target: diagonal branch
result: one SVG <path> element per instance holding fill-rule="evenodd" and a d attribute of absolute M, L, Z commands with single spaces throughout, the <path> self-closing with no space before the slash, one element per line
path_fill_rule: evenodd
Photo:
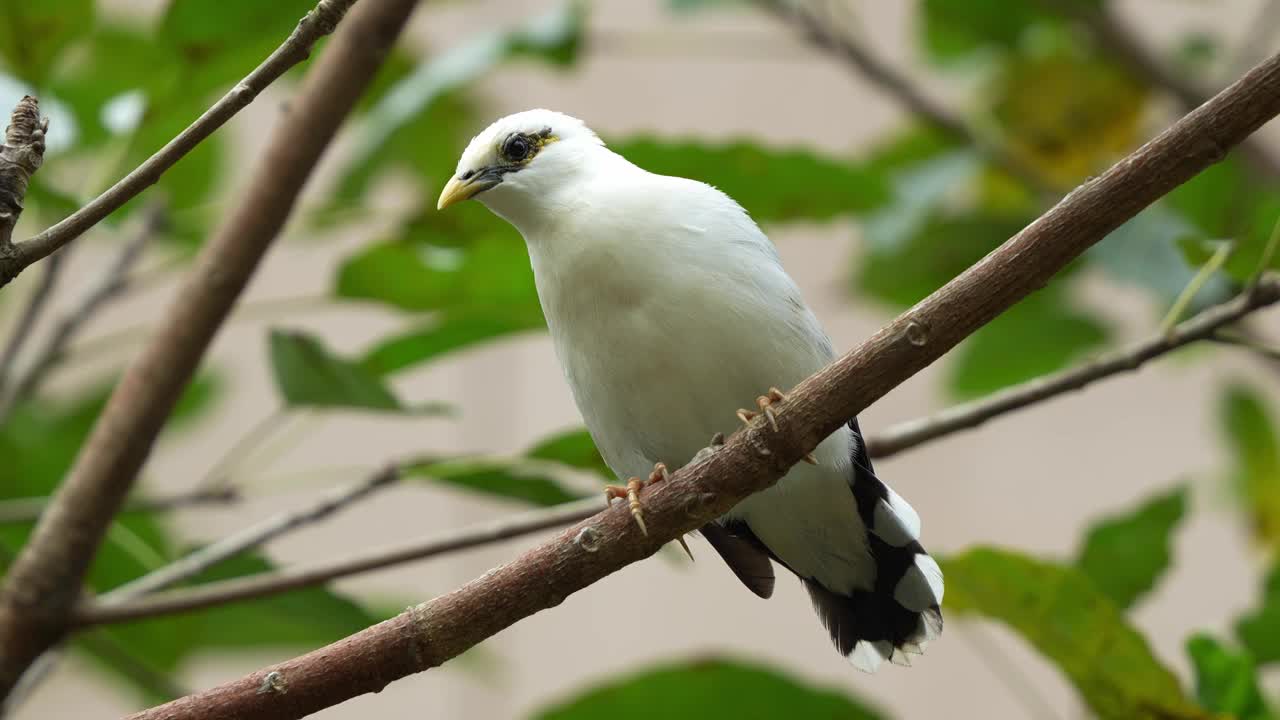
<path fill-rule="evenodd" d="M 83 579 L 91 560 L 184 387 L 189 383 L 206 349 L 288 217 L 303 186 L 340 125 L 379 68 L 416 4 L 413 0 L 382 0 L 359 4 L 304 80 L 300 92 L 274 131 L 240 203 L 204 247 L 158 332 L 120 380 L 70 471 L 0 588 L 0 697 L 8 694 L 30 663 L 65 634 L 70 614 L 78 601 Z M 322 0 L 292 36 L 305 38 L 331 29 L 355 0 Z M 89 227 L 83 217 L 69 228 Z M 153 158 L 145 167 L 164 162 Z"/>
<path fill-rule="evenodd" d="M 1171 332 L 1161 332 L 1128 348 L 1100 357 L 1086 364 L 1010 387 L 981 399 L 949 408 L 930 416 L 901 423 L 867 439 L 868 451 L 875 459 L 887 457 L 957 431 L 974 428 L 994 417 L 1023 408 L 1122 372 L 1137 370 L 1147 361 L 1198 340 L 1217 339 L 1219 330 L 1261 308 L 1280 302 L 1280 280 L 1269 279 L 1262 282 L 1252 291 L 1206 311 L 1174 328 Z"/>
<path fill-rule="evenodd" d="M 319 0 L 315 8 L 303 19 L 292 33 L 268 58 L 190 125 L 139 166 L 92 201 L 55 225 L 25 241 L 9 246 L 7 256 L 0 258 L 0 287 L 6 285 L 24 269 L 74 240 L 155 182 L 171 167 L 256 98 L 258 94 L 292 67 L 307 59 L 312 48 L 319 39 L 333 32 L 338 22 L 356 0 Z M 8 245 L 8 237 L 0 227 L 0 244 Z"/>
<path fill-rule="evenodd" d="M 1177 73 L 1143 45 L 1140 39 L 1103 3 L 1090 3 L 1079 0 L 1040 0 L 1043 4 L 1061 15 L 1073 18 L 1088 29 L 1100 46 L 1129 68 L 1130 72 L 1172 95 L 1187 110 L 1195 109 L 1209 98 L 1210 93 L 1199 87 L 1186 77 Z M 1242 142 L 1241 150 L 1250 161 L 1271 178 L 1280 178 L 1280 158 L 1258 137 Z"/>
<path fill-rule="evenodd" d="M 98 282 L 73 310 L 62 315 L 26 371 L 9 382 L 0 385 L 0 426 L 5 423 L 13 409 L 32 393 L 61 359 L 68 343 L 105 305 L 128 287 L 130 273 L 146 246 L 161 229 L 164 223 L 163 209 L 158 205 L 145 209 L 142 226 L 137 233 L 119 252 L 115 260 Z M 55 253 L 47 264 L 46 275 L 56 271 L 67 251 Z"/>
<path fill-rule="evenodd" d="M 399 467 L 392 465 L 361 481 L 334 489 L 301 509 L 281 513 L 193 552 L 178 560 L 110 591 L 97 601 L 111 607 L 132 598 L 159 591 L 194 577 L 223 561 L 264 544 L 278 537 L 322 520 L 396 482 L 400 477 Z"/>
<path fill-rule="evenodd" d="M 1280 111 L 1280 57 L 1276 55 L 1100 176 L 1077 188 L 1052 209 L 972 267 L 896 319 L 856 349 L 794 388 L 776 415 L 777 431 L 761 419 L 733 435 L 719 451 L 678 471 L 670 480 L 645 491 L 647 536 L 641 533 L 625 508 L 613 508 L 566 529 L 552 539 L 458 589 L 329 646 L 200 693 L 130 716 L 135 720 L 297 719 L 361 694 L 378 691 L 396 679 L 437 666 L 531 614 L 555 606 L 571 594 L 632 563 L 654 554 L 662 545 L 726 512 L 748 495 L 768 487 L 813 448 L 874 401 L 934 361 L 987 322 L 1045 284 L 1066 265 L 1149 204 L 1212 164 Z"/>
<path fill-rule="evenodd" d="M 116 604 L 93 601 L 78 610 L 75 617 L 76 627 L 109 624 L 190 611 L 279 594 L 374 570 L 469 549 L 538 532 L 557 528 L 592 517 L 605 508 L 600 498 L 590 498 L 547 508 L 538 509 L 457 531 L 449 531 L 404 545 L 374 549 L 309 567 L 302 566 L 210 583 L 193 588 L 162 593 Z"/>
<path fill-rule="evenodd" d="M 380 548 L 306 567 L 289 568 L 206 584 L 197 588 L 173 591 L 125 603 L 109 605 L 98 600 L 78 609 L 74 624 L 84 626 L 114 623 L 190 611 L 287 592 L 378 569 L 468 549 L 579 521 L 599 512 L 600 502 L 585 501 L 539 510 L 394 547 Z M 977 426 L 993 418 L 1057 396 L 1118 373 L 1136 370 L 1148 361 L 1198 340 L 1224 341 L 1220 329 L 1280 300 L 1280 279 L 1266 279 L 1250 294 L 1242 295 L 1179 325 L 1172 333 L 1160 333 L 1146 341 L 1072 369 L 1024 383 L 978 401 L 950 408 L 928 417 L 903 422 L 865 440 L 872 457 L 883 458 Z"/>

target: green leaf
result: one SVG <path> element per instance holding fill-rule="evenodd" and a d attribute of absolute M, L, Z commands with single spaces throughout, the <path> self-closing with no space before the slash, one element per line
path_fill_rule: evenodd
<path fill-rule="evenodd" d="M 1158 203 L 1146 209 L 1111 233 L 1087 252 L 1086 257 L 1116 280 L 1149 290 L 1164 304 L 1172 303 L 1195 275 L 1203 261 L 1192 264 L 1182 247 L 1183 243 L 1203 241 L 1205 237 L 1201 231 L 1164 203 Z M 1222 302 L 1232 294 L 1232 287 L 1223 275 L 1214 275 L 1193 301 L 1191 312 Z"/>
<path fill-rule="evenodd" d="M 937 213 L 922 223 L 914 222 L 915 232 L 909 235 L 898 233 L 882 234 L 861 261 L 855 282 L 856 291 L 897 307 L 908 307 L 945 284 L 1023 228 L 1027 224 L 1022 216 L 1009 217 L 977 211 L 954 215 Z"/>
<path fill-rule="evenodd" d="M 567 488 L 552 475 L 546 472 L 548 468 L 526 463 L 518 459 L 511 461 L 466 459 L 416 463 L 405 467 L 406 474 L 421 477 L 440 484 L 544 507 L 560 504 L 581 498 L 583 494 Z"/>
<path fill-rule="evenodd" d="M 999 549 L 979 548 L 942 562 L 947 581 L 946 606 L 957 613 L 977 613 L 1002 622 L 1021 635 L 1065 674 L 1094 713 L 1104 719 L 1206 718 L 1186 697 L 1174 674 L 1158 661 L 1143 638 L 1126 620 L 1114 603 L 1078 570 Z"/>
<path fill-rule="evenodd" d="M 456 311 L 448 314 L 427 325 L 383 340 L 364 354 L 360 361 L 362 368 L 376 375 L 385 375 L 435 359 L 452 351 L 473 346 L 518 332 L 544 328 L 541 318 L 535 320 L 527 315 L 510 316 L 483 312 Z"/>
<path fill-rule="evenodd" d="M 873 720 L 883 715 L 848 696 L 844 691 L 818 688 L 769 668 L 726 659 L 707 659 L 659 666 L 618 679 L 535 714 L 536 720 L 648 720 L 655 718 L 702 720 L 711 717 L 723 717 L 738 720 L 774 720 L 778 718 L 841 718 L 847 720 Z"/>
<path fill-rule="evenodd" d="M 1254 663 L 1247 653 L 1231 651 L 1207 634 L 1197 634 L 1188 639 L 1186 647 L 1195 671 L 1196 694 L 1202 706 L 1207 710 L 1217 713 L 1224 713 L 1238 720 L 1267 720 L 1273 717 L 1266 705 L 1258 686 Z"/>
<path fill-rule="evenodd" d="M 669 141 L 639 137 L 609 143 L 612 149 L 637 165 L 651 172 L 695 179 L 716 186 L 741 204 L 758 223 L 801 220 L 825 220 L 845 214 L 864 212 L 879 207 L 889 200 L 889 190 L 881 175 L 850 162 L 833 159 L 811 151 L 771 149 L 752 142 L 739 142 L 717 145 L 696 141 Z"/>
<path fill-rule="evenodd" d="M 286 404 L 297 407 L 342 407 L 384 411 L 404 411 L 405 408 L 383 381 L 356 363 L 336 356 L 326 349 L 316 338 L 302 333 L 273 330 L 269 336 L 270 359 L 276 384 Z"/>
<path fill-rule="evenodd" d="M 1259 540 L 1272 546 L 1280 546 L 1280 442 L 1277 438 L 1277 426 L 1260 396 L 1246 385 L 1234 384 L 1227 388 L 1220 402 L 1219 414 L 1232 460 L 1232 481 L 1245 506 L 1254 534 Z"/>
<path fill-rule="evenodd" d="M 982 395 L 1062 369 L 1103 345 L 1107 338 L 1107 329 L 1091 316 L 1071 308 L 1060 286 L 1052 285 L 1023 300 L 971 335 L 957 350 L 949 372 L 950 388 L 958 397 L 969 398 Z"/>
<path fill-rule="evenodd" d="M 1280 217 L 1280 185 L 1256 177 L 1235 153 L 1170 192 L 1165 201 L 1202 232 L 1203 237 L 1180 243 L 1189 264 L 1202 265 L 1212 252 L 1211 245 L 1221 240 L 1234 239 L 1237 247 L 1224 266 L 1223 271 L 1238 283 L 1248 282 L 1258 270 L 1265 248 Z M 1272 270 L 1280 269 L 1280 253 L 1276 254 L 1270 266 Z"/>
<path fill-rule="evenodd" d="M 1054 19 L 1042 6 L 1032 0 L 924 0 L 922 18 L 923 46 L 930 60 L 940 63 L 948 63 L 964 58 L 982 50 L 1012 50 L 1021 43 L 1029 28 L 1038 23 L 1050 22 Z"/>
<path fill-rule="evenodd" d="M 1241 616 L 1236 622 L 1235 629 L 1237 637 L 1248 650 L 1257 663 L 1264 664 L 1280 661 L 1280 564 L 1275 564 L 1264 581 L 1262 601 L 1259 609 Z"/>
<path fill-rule="evenodd" d="M 26 0 L 0 0 L 0 57 L 11 70 L 32 86 L 39 88 L 43 85 L 52 66 L 66 47 L 94 26 L 94 0 L 58 0 L 54 2 L 33 2 Z"/>
<path fill-rule="evenodd" d="M 563 432 L 544 439 L 526 453 L 529 458 L 553 461 L 578 469 L 594 473 L 608 480 L 615 480 L 615 475 L 605 462 L 588 431 L 584 429 L 576 429 Z"/>
<path fill-rule="evenodd" d="M 371 179 L 387 164 L 408 164 L 431 182 L 440 186 L 452 174 L 464 144 L 477 129 L 471 124 L 468 104 L 456 93 L 502 63 L 516 58 L 533 58 L 564 66 L 575 60 L 583 38 L 584 8 L 579 2 L 566 2 L 547 13 L 534 18 L 513 29 L 480 34 L 453 49 L 423 63 L 391 85 L 382 98 L 369 111 L 355 134 L 353 154 L 338 194 L 341 201 L 350 202 L 362 197 Z"/>
<path fill-rule="evenodd" d="M 1111 598 L 1118 608 L 1127 609 L 1141 596 L 1151 590 L 1169 565 L 1171 536 L 1185 514 L 1187 502 L 1187 489 L 1180 487 L 1149 500 L 1131 512 L 1105 519 L 1090 528 L 1075 565 L 1093 581 L 1099 590 Z"/>

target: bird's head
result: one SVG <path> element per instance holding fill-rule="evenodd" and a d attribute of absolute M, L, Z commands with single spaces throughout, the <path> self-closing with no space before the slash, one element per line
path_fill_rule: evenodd
<path fill-rule="evenodd" d="M 581 121 L 565 114 L 536 108 L 499 119 L 472 139 L 460 158 L 455 174 L 444 187 L 438 201 L 438 208 L 442 209 L 467 199 L 476 198 L 499 214 L 509 219 L 525 210 L 537 208 L 567 186 L 589 166 L 589 155 L 603 148 L 603 142 Z"/>

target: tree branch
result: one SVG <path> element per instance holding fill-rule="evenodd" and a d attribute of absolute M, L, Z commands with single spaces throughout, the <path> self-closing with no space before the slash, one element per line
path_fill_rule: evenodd
<path fill-rule="evenodd" d="M 891 97 L 896 98 L 905 109 L 962 143 L 973 147 L 993 163 L 1046 198 L 1057 198 L 1064 189 L 1057 187 L 1034 168 L 981 135 L 950 110 L 922 93 L 909 78 L 884 62 L 842 28 L 833 18 L 820 18 L 808 11 L 803 4 L 779 0 L 758 0 L 761 6 L 797 29 L 816 47 L 843 59 L 848 65 Z"/>
<path fill-rule="evenodd" d="M 97 602 L 107 606 L 117 605 L 126 600 L 159 591 L 194 577 L 223 561 L 264 544 L 276 538 L 305 526 L 313 524 L 400 480 L 399 467 L 392 465 L 359 482 L 337 488 L 301 509 L 280 513 L 252 526 L 193 552 L 172 563 L 116 588 L 101 597 Z"/>
<path fill-rule="evenodd" d="M 1086 386 L 1094 382 L 1122 372 L 1137 370 L 1147 361 L 1198 340 L 1217 339 L 1217 331 L 1259 309 L 1280 301 L 1280 280 L 1269 279 L 1256 286 L 1254 291 L 1207 310 L 1177 326 L 1170 332 L 1161 332 L 1126 349 L 1105 355 L 1083 365 L 1007 388 L 982 399 L 948 408 L 936 414 L 898 424 L 867 440 L 868 452 L 877 459 L 893 455 L 921 444 L 958 431 L 977 427 L 992 418 Z"/>
<path fill-rule="evenodd" d="M 378 691 L 396 679 L 437 666 L 527 616 L 560 603 L 564 598 L 630 563 L 653 555 L 662 545 L 724 513 L 748 495 L 769 486 L 824 439 L 888 391 L 933 362 L 974 331 L 1046 283 L 1067 264 L 1156 199 L 1210 165 L 1280 111 L 1280 57 L 1276 55 L 1100 176 L 1076 189 L 1042 217 L 845 356 L 797 386 L 776 414 L 777 432 L 761 419 L 739 431 L 718 451 L 644 491 L 648 536 L 641 533 L 626 509 L 616 507 L 574 525 L 547 542 L 454 591 L 329 646 L 203 692 L 130 716 L 135 720 L 298 718 L 364 693 Z"/>
<path fill-rule="evenodd" d="M 335 579 L 472 548 L 564 526 L 591 517 L 604 509 L 604 502 L 596 497 L 531 511 L 464 529 L 449 531 L 400 546 L 378 548 L 308 567 L 290 567 L 275 571 L 201 585 L 197 587 L 146 596 L 126 603 L 112 604 L 93 601 L 77 610 L 74 621 L 77 627 L 109 624 L 190 611 L 269 596 L 322 584 Z"/>
<path fill-rule="evenodd" d="M 128 287 L 129 273 L 153 237 L 160 232 L 164 224 L 164 211 L 160 205 L 145 209 L 143 223 L 137 235 L 123 247 L 96 287 L 92 289 L 73 310 L 60 317 L 51 333 L 26 371 L 12 382 L 0 385 L 0 426 L 5 423 L 13 409 L 30 395 L 57 364 L 71 339 L 96 315 L 99 310 Z M 55 254 L 47 264 L 46 275 L 55 272 L 66 254 L 65 250 Z"/>
<path fill-rule="evenodd" d="M 1171 95 L 1188 111 L 1204 103 L 1211 95 L 1183 75 L 1175 72 L 1144 46 L 1139 38 L 1104 4 L 1096 5 L 1078 0 L 1040 0 L 1043 4 L 1062 15 L 1076 20 L 1088 29 L 1100 46 L 1122 63 L 1134 74 L 1154 86 L 1163 89 Z M 1280 160 L 1260 138 L 1245 140 L 1241 146 L 1242 153 L 1260 170 L 1272 178 L 1280 178 Z"/>
<path fill-rule="evenodd" d="M 9 125 L 6 127 L 4 143 L 0 145 L 0 275 L 6 274 L 17 254 L 17 249 L 12 242 L 12 234 L 23 209 L 29 178 L 42 166 L 45 147 L 45 135 L 48 129 L 48 119 L 40 117 L 38 100 L 31 96 L 24 96 L 13 109 Z"/>
<path fill-rule="evenodd" d="M 111 605 L 97 600 L 79 608 L 74 622 L 79 627 L 128 621 L 190 611 L 287 592 L 378 569 L 480 546 L 586 519 L 599 510 L 599 502 L 585 501 L 530 512 L 516 517 L 448 533 L 401 546 L 377 549 L 303 568 L 288 568 L 166 593 L 126 603 Z M 1222 335 L 1220 329 L 1280 300 L 1280 279 L 1265 279 L 1251 294 L 1244 294 L 1182 323 L 1171 333 L 1160 333 L 1145 341 L 1071 369 L 1019 385 L 974 402 L 952 407 L 930 416 L 901 423 L 866 439 L 870 454 L 878 460 L 963 430 L 974 428 L 992 418 L 1049 399 L 1118 373 L 1136 370 L 1146 362 L 1197 340 L 1237 342 Z M 0 503 L 0 521 L 5 517 Z"/>
<path fill-rule="evenodd" d="M 56 252 L 46 264 L 38 285 L 27 299 L 18 320 L 10 334 L 0 355 L 0 395 L 4 394 L 11 384 L 13 369 L 20 354 L 35 327 L 42 312 L 53 295 L 65 263 L 67 252 Z M 3 425 L 3 413 L 0 413 L 0 425 Z"/>
<path fill-rule="evenodd" d="M 205 505 L 234 503 L 241 499 L 239 491 L 233 487 L 202 489 L 168 495 L 141 498 L 125 503 L 120 513 L 151 513 Z M 0 501 L 0 525 L 36 521 L 52 502 L 50 497 L 28 497 Z"/>
<path fill-rule="evenodd" d="M 314 44 L 321 38 L 331 33 L 355 0 L 319 0 L 315 8 L 305 16 L 288 38 L 262 63 L 182 132 L 117 183 L 71 215 L 30 239 L 10 246 L 8 256 L 0 258 L 0 287 L 6 285 L 26 267 L 46 257 L 75 239 L 154 183 L 172 166 L 256 98 L 258 94 L 292 67 L 307 59 Z M 7 241 L 0 228 L 0 239 Z"/>
<path fill-rule="evenodd" d="M 91 559 L 184 387 L 190 381 L 202 356 L 288 216 L 301 189 L 337 129 L 373 77 L 413 9 L 414 0 L 383 0 L 359 5 L 304 80 L 302 88 L 270 140 L 241 202 L 202 250 L 161 327 L 118 384 L 71 469 L 0 588 L 0 696 L 8 694 L 26 667 L 64 634 Z M 354 0 L 322 0 L 292 37 L 308 38 L 331 29 Z M 275 70 L 296 51 L 282 48 L 265 65 Z M 254 87 L 243 82 L 232 98 L 250 97 Z M 84 228 L 88 214 L 72 224 L 54 227 Z M 165 160 L 154 158 L 143 166 L 154 168 Z"/>

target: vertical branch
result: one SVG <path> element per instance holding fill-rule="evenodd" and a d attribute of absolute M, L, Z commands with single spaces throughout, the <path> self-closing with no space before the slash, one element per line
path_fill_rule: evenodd
<path fill-rule="evenodd" d="M 301 90 L 270 139 L 239 204 L 203 248 L 180 293 L 150 344 L 126 371 L 51 504 L 12 567 L 0 592 L 0 696 L 8 693 L 31 662 L 63 636 L 90 562 L 184 387 L 193 376 L 204 353 L 290 213 L 303 186 L 339 126 L 379 68 L 416 4 L 413 0 L 362 2 L 346 21 L 304 81 Z M 307 21 L 332 27 L 355 0 L 323 0 Z"/>

